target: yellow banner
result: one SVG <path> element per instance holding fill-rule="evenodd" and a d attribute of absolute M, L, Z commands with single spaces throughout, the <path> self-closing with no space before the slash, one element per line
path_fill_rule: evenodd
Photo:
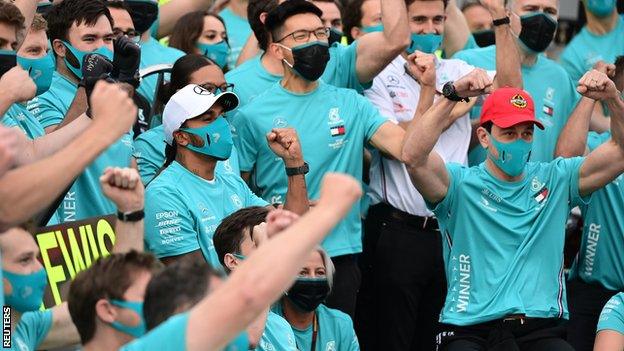
<path fill-rule="evenodd" d="M 81 221 L 71 222 L 39 229 L 35 237 L 41 252 L 41 260 L 47 272 L 49 283 L 44 298 L 44 304 L 47 309 L 54 306 L 66 300 L 71 280 L 81 271 L 87 268 L 100 257 L 104 257 L 109 255 L 115 241 L 114 227 L 116 218 L 112 216 L 96 217 Z"/>

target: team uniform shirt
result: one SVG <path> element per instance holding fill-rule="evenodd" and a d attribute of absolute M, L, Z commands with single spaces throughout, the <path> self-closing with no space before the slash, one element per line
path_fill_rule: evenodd
<path fill-rule="evenodd" d="M 544 125 L 545 129 L 534 128 L 534 141 L 530 160 L 534 162 L 549 162 L 554 159 L 554 152 L 557 140 L 570 115 L 576 106 L 579 96 L 576 90 L 576 86 L 565 71 L 556 63 L 543 55 L 538 55 L 536 62 L 533 66 L 522 66 L 523 87 L 530 94 L 534 101 L 536 118 Z M 493 45 L 489 47 L 462 51 L 456 54 L 454 58 L 460 59 L 471 65 L 488 70 L 494 70 L 496 65 L 496 47 Z M 486 151 L 478 144 L 469 154 L 469 165 L 478 165 L 486 159 Z M 471 112 L 471 116 L 474 120 L 479 118 L 483 99 L 479 99 L 476 106 Z"/>
<path fill-rule="evenodd" d="M 141 48 L 140 70 L 154 65 L 163 64 L 174 64 L 176 60 L 185 55 L 185 53 L 177 49 L 161 45 L 157 40 L 151 37 L 145 42 L 141 41 L 139 44 Z M 138 91 L 143 97 L 147 99 L 150 105 L 154 104 L 154 96 L 156 89 L 158 75 L 154 74 L 141 80 L 141 81 Z M 165 75 L 165 79 L 168 79 L 169 75 Z"/>
<path fill-rule="evenodd" d="M 605 305 L 600 315 L 599 320 L 597 326 L 597 331 L 606 330 L 612 330 L 622 334 L 624 334 L 624 293 L 621 292 L 613 296 Z"/>
<path fill-rule="evenodd" d="M 21 351 L 25 351 L 36 350 L 39 344 L 41 344 L 48 334 L 53 324 L 53 319 L 52 310 L 46 310 L 44 311 L 38 311 L 28 312 L 23 314 L 12 335 L 11 341 L 12 343 L 10 350 Z"/>
<path fill-rule="evenodd" d="M 228 40 L 230 47 L 230 52 L 228 56 L 227 65 L 231 68 L 235 68 L 237 60 L 245 44 L 252 33 L 252 30 L 246 18 L 240 17 L 228 8 L 222 10 L 219 14 L 223 19 L 225 23 L 226 31 L 228 35 Z"/>
<path fill-rule="evenodd" d="M 161 324 L 156 327 L 140 338 L 136 339 L 120 348 L 120 351 L 140 351 L 163 350 L 178 350 L 182 351 L 187 349 L 187 344 L 186 335 L 190 313 L 186 312 L 171 317 Z"/>
<path fill-rule="evenodd" d="M 386 203 L 404 212 L 419 216 L 431 216 L 432 214 L 426 207 L 424 200 L 414 187 L 404 164 L 400 162 L 383 157 L 379 152 L 372 152 L 373 156 L 370 171 L 370 184 L 367 194 L 371 199 L 371 204 Z M 405 65 L 407 61 L 401 56 L 399 56 L 374 79 L 372 88 L 365 91 L 365 96 L 378 108 L 381 113 L 395 123 L 408 122 L 412 120 L 419 101 L 421 86 L 406 72 Z M 467 154 L 472 131 L 469 114 L 457 119 L 441 136 L 433 149 L 446 161 L 467 164 Z M 462 77 L 475 68 L 459 60 L 436 60 L 436 75 L 438 90 L 448 81 L 454 81 Z"/>
<path fill-rule="evenodd" d="M 288 182 L 283 161 L 272 152 L 264 136 L 274 128 L 293 127 L 297 132 L 304 157 L 309 166 L 310 170 L 306 178 L 309 199 L 319 199 L 322 177 L 328 172 L 337 172 L 349 174 L 358 179 L 362 180 L 363 149 L 381 125 L 387 121 L 366 99 L 353 90 L 334 87 L 320 81 L 317 89 L 305 94 L 295 94 L 282 87 L 280 83 L 274 84 L 267 92 L 239 110 L 232 122 L 235 128 L 234 141 L 239 153 L 240 168 L 242 172 L 250 172 L 252 184 L 262 198 L 274 204 L 284 202 Z M 362 252 L 361 234 L 360 206 L 358 202 L 324 241 L 323 246 L 332 257 Z"/>
<path fill-rule="evenodd" d="M 8 127 L 17 127 L 31 140 L 45 135 L 45 132 L 42 126 L 39 122 L 25 106 L 21 104 L 13 104 L 4 115 L 1 123 Z"/>
<path fill-rule="evenodd" d="M 234 83 L 234 91 L 239 98 L 240 102 L 240 107 L 246 105 L 257 96 L 263 93 L 276 83 L 282 79 L 282 76 L 272 74 L 265 69 L 261 61 L 261 56 L 256 56 L 225 75 L 227 83 Z M 348 46 L 341 45 L 336 43 L 329 48 L 330 55 L 330 59 L 320 80 L 338 87 L 355 89 L 360 92 L 371 86 L 361 84 L 357 75 L 356 67 L 357 51 L 357 41 Z"/>
<path fill-rule="evenodd" d="M 350 317 L 346 314 L 338 310 L 331 309 L 321 304 L 315 311 L 318 323 L 318 332 L 315 350 L 320 351 L 334 350 L 345 351 L 356 351 L 360 350 L 358 340 L 353 327 L 353 323 Z M 308 328 L 301 330 L 293 327 L 298 350 L 305 351 L 311 350 L 312 346 L 313 328 L 313 323 Z M 283 311 L 281 303 L 277 303 L 272 307 L 272 311 L 283 317 Z"/>
<path fill-rule="evenodd" d="M 143 184 L 148 184 L 154 178 L 165 162 L 165 152 L 164 127 L 160 125 L 143 133 L 134 140 L 135 151 L 134 156 L 136 158 Z M 240 171 L 238 165 L 238 154 L 235 147 L 233 147 L 231 156 L 228 160 L 222 161 L 218 161 L 214 172 L 223 172 L 231 174 L 240 175 Z"/>
<path fill-rule="evenodd" d="M 522 180 L 515 182 L 504 182 L 490 174 L 484 164 L 469 168 L 451 162 L 446 165 L 450 179 L 447 196 L 436 205 L 430 205 L 438 220 L 443 238 L 444 257 L 448 288 L 446 300 L 440 319 L 444 323 L 463 326 L 476 324 L 503 318 L 509 315 L 520 314 L 537 318 L 568 318 L 564 276 L 563 250 L 565 235 L 565 225 L 570 209 L 587 201 L 579 196 L 579 171 L 584 159 L 579 157 L 567 159 L 559 158 L 549 163 L 528 163 Z"/>
<path fill-rule="evenodd" d="M 620 40 L 624 37 L 624 15 L 620 15 L 616 27 L 611 31 L 603 35 L 597 35 L 590 32 L 586 26 L 577 34 L 573 38 L 563 51 L 560 59 L 562 67 L 567 71 L 574 82 L 576 82 L 599 61 L 604 61 L 608 63 L 614 63 L 617 56 L 624 55 L 624 41 Z"/>
<path fill-rule="evenodd" d="M 61 223 L 80 220 L 92 217 L 112 214 L 116 212 L 116 208 L 112 201 L 106 198 L 101 189 L 99 178 L 107 167 L 126 167 L 130 166 L 133 149 L 132 131 L 129 131 L 96 158 L 75 181 L 66 195 L 57 212 Z M 76 94 L 78 87 L 66 78 L 55 71 L 53 77 L 52 85 L 48 91 L 30 101 L 27 109 L 37 118 L 44 128 L 60 124 L 63 120 Z"/>
<path fill-rule="evenodd" d="M 267 202 L 254 195 L 239 175 L 215 172 L 213 181 L 205 180 L 188 170 L 175 160 L 157 176 L 147 187 L 145 203 L 145 237 L 146 249 L 154 254 L 159 258 L 182 255 L 200 249 L 206 260 L 214 267 L 221 267 L 212 241 L 213 235 L 217 227 L 224 218 L 240 209 L 251 206 L 268 206 Z"/>
<path fill-rule="evenodd" d="M 621 256 L 624 251 L 624 220 L 621 216 L 624 211 L 624 175 L 621 175 L 609 184 L 593 193 L 590 204 L 581 208 L 584 220 L 583 234 L 578 256 L 571 270 L 570 277 L 578 277 L 588 283 L 598 284 L 610 290 L 620 291 L 624 290 L 624 263 Z M 592 151 L 610 139 L 610 132 L 600 134 L 590 131 L 588 138 L 587 147 Z"/>
<path fill-rule="evenodd" d="M 295 336 L 293 330 L 290 325 L 285 319 L 273 312 L 269 311 L 266 322 L 264 331 L 259 342 L 258 347 L 254 350 L 259 351 L 275 351 L 279 350 L 290 351 L 297 351 Z"/>

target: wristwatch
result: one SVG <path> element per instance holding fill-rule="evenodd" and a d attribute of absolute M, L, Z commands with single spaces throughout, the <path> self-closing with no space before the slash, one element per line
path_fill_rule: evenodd
<path fill-rule="evenodd" d="M 285 168 L 287 176 L 302 175 L 306 175 L 309 171 L 309 166 L 305 161 L 302 167 L 293 167 L 291 168 L 287 167 Z"/>
<path fill-rule="evenodd" d="M 492 21 L 493 25 L 494 26 L 498 26 L 511 23 L 510 22 L 510 18 L 508 17 L 502 17 L 504 18 L 500 18 Z"/>
<path fill-rule="evenodd" d="M 143 210 L 138 210 L 140 211 L 128 212 L 122 212 L 118 211 L 117 214 L 117 218 L 122 221 L 125 222 L 137 222 L 143 219 L 145 215 Z"/>
<path fill-rule="evenodd" d="M 444 97 L 452 101 L 458 102 L 462 101 L 469 102 L 469 98 L 465 98 L 461 97 L 457 94 L 456 90 L 453 84 L 455 82 L 451 81 L 450 81 L 445 84 L 444 85 L 442 89 L 442 93 Z"/>

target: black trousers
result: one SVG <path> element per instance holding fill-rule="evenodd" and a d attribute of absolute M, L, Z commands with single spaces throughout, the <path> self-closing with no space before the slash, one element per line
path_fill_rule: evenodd
<path fill-rule="evenodd" d="M 361 281 L 361 273 L 357 261 L 358 255 L 344 255 L 331 258 L 336 270 L 333 278 L 334 284 L 332 290 L 325 303 L 327 307 L 337 309 L 347 314 L 353 319 L 355 315 L 357 293 L 359 289 Z"/>
<path fill-rule="evenodd" d="M 575 351 L 565 340 L 565 327 L 562 320 L 556 319 L 528 319 L 523 322 L 519 320 L 507 321 L 500 320 L 469 326 L 442 325 L 443 330 L 437 337 L 438 351 Z"/>
<path fill-rule="evenodd" d="M 592 351 L 594 343 L 599 316 L 606 302 L 619 291 L 608 290 L 601 286 L 596 284 L 589 284 L 579 279 L 568 281 L 567 286 L 568 306 L 570 314 L 570 319 L 567 327 L 568 341 L 576 351 Z"/>
<path fill-rule="evenodd" d="M 441 235 L 433 226 L 423 228 L 423 224 L 417 225 L 418 218 L 404 213 L 397 216 L 397 210 L 383 203 L 370 208 L 365 225 L 364 250 L 362 257 L 362 286 L 358 295 L 358 309 L 356 315 L 356 329 L 362 350 L 418 350 L 429 351 L 435 349 L 435 336 L 438 331 L 438 319 L 446 294 L 446 281 L 443 267 Z"/>

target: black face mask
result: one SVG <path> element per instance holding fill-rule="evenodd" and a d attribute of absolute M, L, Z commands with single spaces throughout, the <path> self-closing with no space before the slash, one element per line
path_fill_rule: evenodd
<path fill-rule="evenodd" d="M 286 295 L 286 296 L 297 308 L 303 312 L 312 312 L 326 299 L 329 293 L 329 285 L 326 278 L 299 278 L 289 290 Z"/>
<path fill-rule="evenodd" d="M 0 50 L 0 77 L 1 77 L 8 71 L 17 65 L 16 54 L 14 51 L 2 50 Z"/>
<path fill-rule="evenodd" d="M 328 43 L 316 41 L 297 46 L 298 47 L 291 48 L 294 60 L 294 65 L 292 65 L 286 61 L 285 62 L 303 78 L 309 81 L 317 81 L 322 75 L 330 58 Z"/>
<path fill-rule="evenodd" d="M 126 0 L 125 2 L 129 9 L 129 12 L 133 22 L 136 31 L 143 33 L 150 29 L 150 28 L 157 19 L 159 12 L 158 4 L 156 2 L 148 0 Z"/>
<path fill-rule="evenodd" d="M 51 3 L 39 3 L 37 6 L 36 12 L 43 15 L 44 17 L 52 10 L 53 6 L 54 5 L 50 2 Z"/>
<path fill-rule="evenodd" d="M 331 28 L 330 30 L 329 39 L 328 37 L 329 46 L 331 46 L 335 43 L 339 43 L 342 41 L 343 33 L 337 30 L 338 29 Z"/>
<path fill-rule="evenodd" d="M 541 13 L 535 13 L 526 15 L 520 17 L 522 28 L 519 38 L 522 43 L 530 50 L 536 53 L 541 53 L 547 49 L 554 37 L 557 26 L 557 22 L 548 15 Z"/>
<path fill-rule="evenodd" d="M 472 33 L 473 36 L 476 42 L 479 47 L 485 47 L 490 46 L 495 44 L 495 35 L 494 31 L 490 29 L 491 30 L 483 30 Z"/>

